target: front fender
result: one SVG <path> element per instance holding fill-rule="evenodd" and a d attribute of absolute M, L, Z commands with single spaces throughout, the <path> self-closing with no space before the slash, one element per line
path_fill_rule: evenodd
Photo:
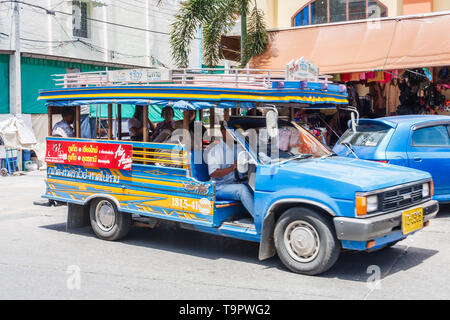
<path fill-rule="evenodd" d="M 346 200 L 334 199 L 324 192 L 312 189 L 310 185 L 310 188 L 284 188 L 277 192 L 262 192 L 260 191 L 255 193 L 255 211 L 263 214 L 258 218 L 262 223 L 278 204 L 288 201 L 292 201 L 302 203 L 309 203 L 319 207 L 333 215 L 339 216 L 343 216 L 347 215 L 342 212 L 342 202 L 347 202 L 353 204 L 351 200 Z"/>
<path fill-rule="evenodd" d="M 275 254 L 275 250 L 273 234 L 276 222 L 276 217 L 277 209 L 283 206 L 300 205 L 307 206 L 311 208 L 316 208 L 332 217 L 337 216 L 341 216 L 341 210 L 335 200 L 322 192 L 310 190 L 306 193 L 298 193 L 301 191 L 297 189 L 295 193 L 287 193 L 283 195 L 274 196 L 265 206 L 265 215 L 263 220 L 261 223 L 261 238 L 259 250 L 259 259 L 263 260 L 271 257 Z M 302 194 L 307 194 L 309 197 L 301 197 Z M 352 209 L 353 205 L 352 201 L 346 201 L 351 204 Z M 260 203 L 262 201 L 256 201 L 256 203 Z M 314 195 L 319 197 L 313 197 Z"/>

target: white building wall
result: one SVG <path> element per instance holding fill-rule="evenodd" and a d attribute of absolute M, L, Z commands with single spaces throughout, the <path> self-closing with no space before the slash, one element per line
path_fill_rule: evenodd
<path fill-rule="evenodd" d="M 88 17 L 100 21 L 88 20 L 88 38 L 82 38 L 74 37 L 72 31 L 72 1 L 52 0 L 26 0 L 25 2 L 39 7 L 20 4 L 22 52 L 33 53 L 113 63 L 153 67 L 175 67 L 171 58 L 169 39 L 170 25 L 180 6 L 180 0 L 165 0 L 157 7 L 158 0 L 82 0 L 88 4 Z M 14 3 L 0 3 L 0 50 L 11 50 L 10 43 L 11 19 Z M 195 39 L 192 44 L 190 62 L 191 67 L 199 67 L 200 39 Z M 41 8 L 54 10 L 56 14 L 50 14 Z"/>

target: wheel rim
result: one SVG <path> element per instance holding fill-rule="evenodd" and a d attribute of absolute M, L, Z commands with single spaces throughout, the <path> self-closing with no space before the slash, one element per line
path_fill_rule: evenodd
<path fill-rule="evenodd" d="M 320 244 L 320 239 L 318 233 L 314 227 L 310 224 L 304 221 L 294 221 L 287 226 L 284 233 L 284 243 L 287 250 L 290 256 L 295 260 L 299 262 L 305 263 L 314 260 L 317 256 L 319 252 Z"/>
<path fill-rule="evenodd" d="M 97 204 L 95 214 L 96 222 L 99 228 L 104 231 L 109 231 L 114 227 L 115 223 L 115 211 L 111 203 L 105 200 L 102 200 Z"/>

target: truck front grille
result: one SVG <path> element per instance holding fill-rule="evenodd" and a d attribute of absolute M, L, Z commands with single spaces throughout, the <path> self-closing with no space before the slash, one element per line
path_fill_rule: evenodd
<path fill-rule="evenodd" d="M 406 187 L 400 187 L 397 189 L 386 191 L 380 194 L 381 206 L 380 211 L 390 211 L 410 206 L 423 200 L 422 193 L 422 183 Z"/>

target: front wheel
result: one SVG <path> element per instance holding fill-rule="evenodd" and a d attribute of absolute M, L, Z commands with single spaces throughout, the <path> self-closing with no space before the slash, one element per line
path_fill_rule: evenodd
<path fill-rule="evenodd" d="M 281 215 L 276 225 L 274 232 L 275 245 L 279 258 L 287 268 L 294 272 L 309 275 L 316 275 L 325 272 L 334 265 L 338 258 L 341 250 L 340 243 L 336 237 L 330 222 L 321 215 L 307 208 L 291 208 Z"/>
<path fill-rule="evenodd" d="M 131 214 L 119 212 L 115 204 L 111 201 L 107 199 L 95 199 L 91 202 L 90 211 L 90 219 L 93 230 L 99 239 L 108 240 L 117 240 L 126 236 L 130 229 L 132 224 Z"/>

